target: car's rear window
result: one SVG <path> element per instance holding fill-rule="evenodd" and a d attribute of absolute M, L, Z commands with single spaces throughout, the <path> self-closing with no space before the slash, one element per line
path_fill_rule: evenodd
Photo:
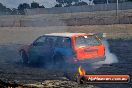
<path fill-rule="evenodd" d="M 93 46 L 96 46 L 101 44 L 101 42 L 98 38 L 97 40 L 97 37 L 93 35 L 89 36 L 80 36 L 76 37 L 76 46 L 79 47 Z"/>

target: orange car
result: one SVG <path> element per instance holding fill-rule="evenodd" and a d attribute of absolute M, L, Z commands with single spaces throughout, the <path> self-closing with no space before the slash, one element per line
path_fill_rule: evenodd
<path fill-rule="evenodd" d="M 31 44 L 27 46 L 23 46 L 19 51 L 22 58 L 23 63 L 25 64 L 34 63 L 43 62 L 43 64 L 49 64 L 53 63 L 57 65 L 57 64 L 68 63 L 76 63 L 93 62 L 103 60 L 105 59 L 105 48 L 103 44 L 102 44 L 100 39 L 94 34 L 88 33 L 90 34 L 82 33 L 52 33 L 50 34 L 46 34 L 38 38 Z"/>

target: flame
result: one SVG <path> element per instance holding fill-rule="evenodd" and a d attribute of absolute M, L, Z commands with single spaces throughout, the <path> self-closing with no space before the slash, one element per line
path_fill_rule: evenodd
<path fill-rule="evenodd" d="M 84 68 L 81 67 L 83 66 L 79 66 L 78 71 L 79 71 L 79 75 L 82 76 L 83 76 L 87 73 L 86 72 Z"/>

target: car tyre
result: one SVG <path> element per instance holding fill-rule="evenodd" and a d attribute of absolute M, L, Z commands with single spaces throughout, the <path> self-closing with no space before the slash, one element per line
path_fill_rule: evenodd
<path fill-rule="evenodd" d="M 28 64 L 28 57 L 26 53 L 24 53 L 26 52 L 22 50 L 21 52 L 20 50 L 20 54 L 22 59 L 22 63 L 26 65 Z"/>

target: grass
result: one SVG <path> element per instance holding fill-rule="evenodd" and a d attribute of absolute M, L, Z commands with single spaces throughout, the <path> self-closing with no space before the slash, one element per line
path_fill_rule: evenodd
<path fill-rule="evenodd" d="M 92 16 L 92 17 L 95 16 L 95 17 L 102 16 L 100 17 L 107 16 L 116 16 L 116 10 L 111 10 L 113 11 L 101 11 L 87 12 L 81 12 L 69 13 L 55 14 L 46 14 L 32 15 L 24 15 L 26 16 L 22 15 L 14 15 L 0 16 L 0 20 L 16 19 L 18 20 L 21 19 L 32 19 L 36 18 L 49 19 L 47 18 L 52 19 L 53 18 L 64 19 L 79 18 L 84 18 Z M 120 16 L 123 15 L 131 15 L 132 13 L 132 9 L 127 9 L 129 10 L 119 10 L 119 14 Z"/>
<path fill-rule="evenodd" d="M 118 38 L 122 38 L 126 39 L 128 38 L 132 38 L 132 24 L 118 24 L 114 25 L 97 25 L 89 26 L 91 25 L 79 26 L 61 26 L 45 27 L 0 27 L 0 44 L 17 43 L 17 44 L 30 43 L 36 38 L 41 35 L 48 33 L 59 32 L 76 32 L 93 33 L 107 33 L 107 38 L 111 38 L 113 39 Z"/>
<path fill-rule="evenodd" d="M 61 26 L 43 27 L 0 27 L 0 44 L 11 43 L 29 43 L 33 41 L 37 37 L 46 33 L 59 32 L 79 32 L 90 33 L 88 32 L 97 33 L 107 33 L 107 37 L 110 38 L 124 38 L 124 39 L 128 38 L 132 38 L 132 24 L 116 24 L 114 25 L 93 25 L 75 26 Z M 103 11 L 85 12 L 70 13 L 56 14 L 44 14 L 34 15 L 26 16 L 16 15 L 4 16 L 0 16 L 0 22 L 2 22 L 2 20 L 7 20 L 7 22 L 11 20 L 13 20 L 17 22 L 18 24 L 19 20 L 24 20 L 24 19 L 28 20 L 39 19 L 54 19 L 52 18 L 59 19 L 68 19 L 79 18 L 96 17 L 103 17 L 107 16 L 115 17 L 116 15 L 116 11 L 114 10 L 112 11 Z M 128 9 L 130 10 L 125 10 L 119 11 L 119 15 L 121 16 L 123 15 L 127 16 L 131 16 L 132 14 L 132 9 Z"/>

